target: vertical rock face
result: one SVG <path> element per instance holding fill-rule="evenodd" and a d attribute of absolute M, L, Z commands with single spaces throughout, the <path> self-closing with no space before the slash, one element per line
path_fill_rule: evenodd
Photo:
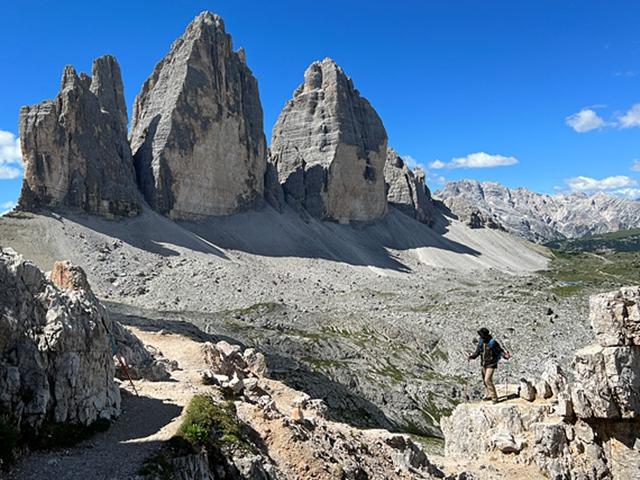
<path fill-rule="evenodd" d="M 84 74 L 77 75 L 73 67 L 66 67 L 63 74 L 61 91 L 53 101 L 48 100 L 36 105 L 23 107 L 20 116 L 20 136 L 25 172 L 19 206 L 24 209 L 46 207 L 67 206 L 81 209 L 87 212 L 112 217 L 124 217 L 137 215 L 140 210 L 140 197 L 136 187 L 133 161 L 127 138 L 127 117 L 119 66 L 112 56 L 103 56 L 94 61 L 92 78 Z"/>
<path fill-rule="evenodd" d="M 285 106 L 273 130 L 271 150 L 273 162 L 277 165 L 279 180 L 283 186 L 286 201 L 296 208 L 303 208 L 317 218 L 347 222 L 351 221 L 366 222 L 375 221 L 386 213 L 384 170 L 387 146 L 387 135 L 381 120 L 367 100 L 362 97 L 340 67 L 332 59 L 326 59 L 321 62 L 315 62 L 305 72 L 303 84 L 294 92 L 294 96 Z"/>
<path fill-rule="evenodd" d="M 233 52 L 231 38 L 226 32 L 221 18 L 205 11 L 189 25 L 186 31 L 173 45 L 169 54 L 157 64 L 152 74 L 146 81 L 135 102 L 132 123 L 131 142 L 140 189 L 153 208 L 175 219 L 192 219 L 205 216 L 231 214 L 246 208 L 262 197 L 266 164 L 266 143 L 263 131 L 263 114 L 256 80 L 246 64 L 243 51 Z"/>
<path fill-rule="evenodd" d="M 405 214 L 427 224 L 432 224 L 435 219 L 435 209 L 432 202 L 431 194 L 425 182 L 425 174 L 419 167 L 412 171 L 394 149 L 388 148 L 384 171 L 388 203 Z"/>
<path fill-rule="evenodd" d="M 36 266 L 24 260 L 11 249 L 0 249 L 0 332 L 0 411 L 9 415 L 10 420 L 21 428 L 37 432 L 42 424 L 47 421 L 75 423 L 87 425 L 99 418 L 111 418 L 118 415 L 120 406 L 120 393 L 114 381 L 115 370 L 107 330 L 109 320 L 104 309 L 90 290 L 83 272 L 79 269 L 57 270 L 52 277 L 61 287 L 48 280 Z"/>

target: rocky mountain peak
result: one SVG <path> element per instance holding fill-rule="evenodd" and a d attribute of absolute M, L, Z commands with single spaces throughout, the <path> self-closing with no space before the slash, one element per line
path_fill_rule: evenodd
<path fill-rule="evenodd" d="M 157 64 L 135 101 L 131 137 L 139 185 L 145 197 L 153 208 L 175 219 L 188 219 L 235 213 L 251 206 L 262 197 L 266 164 L 266 142 L 263 131 L 263 114 L 256 80 L 247 66 L 244 52 L 233 52 L 231 36 L 226 33 L 221 17 L 204 11 L 194 19 L 183 34 L 173 45 L 168 55 Z"/>
<path fill-rule="evenodd" d="M 102 110 L 111 114 L 115 117 L 116 123 L 126 134 L 128 122 L 124 90 L 120 68 L 115 58 L 110 55 L 105 55 L 95 60 L 92 67 L 91 90 L 98 99 Z"/>
<path fill-rule="evenodd" d="M 386 211 L 384 180 L 384 165 L 386 157 L 387 137 L 382 121 L 366 99 L 361 96 L 345 73 L 333 60 L 327 58 L 310 65 L 304 75 L 304 81 L 284 107 L 274 128 L 272 136 L 272 161 L 277 165 L 279 180 L 283 186 L 286 201 L 297 209 L 303 209 L 315 217 L 335 220 L 346 223 L 351 221 L 370 222 L 380 218 Z"/>
<path fill-rule="evenodd" d="M 403 213 L 424 223 L 431 224 L 435 221 L 435 208 L 432 201 L 431 194 L 425 182 L 425 173 L 419 168 L 412 170 L 394 149 L 389 148 L 387 152 L 387 158 L 385 166 L 385 178 L 388 203 Z"/>
<path fill-rule="evenodd" d="M 109 55 L 94 60 L 92 78 L 82 72 L 79 76 L 71 65 L 64 68 L 60 92 L 54 101 L 48 100 L 36 105 L 23 107 L 20 116 L 20 136 L 25 172 L 19 206 L 24 209 L 66 206 L 109 217 L 123 217 L 136 215 L 140 210 L 140 201 L 135 182 L 132 157 L 127 138 L 127 116 L 119 67 L 115 59 Z"/>

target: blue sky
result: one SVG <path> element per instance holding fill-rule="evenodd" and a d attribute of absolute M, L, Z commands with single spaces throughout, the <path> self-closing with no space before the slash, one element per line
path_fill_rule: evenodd
<path fill-rule="evenodd" d="M 249 64 L 259 81 L 267 137 L 285 101 L 301 81 L 304 70 L 313 61 L 330 55 L 340 64 L 382 117 L 388 132 L 391 147 L 429 169 L 430 187 L 438 189 L 437 181 L 464 178 L 499 181 L 511 187 L 521 186 L 552 194 L 556 189 L 593 192 L 603 190 L 639 197 L 640 171 L 633 171 L 634 161 L 640 160 L 640 105 L 640 70 L 640 1 L 541 0 L 465 1 L 283 1 L 128 1 L 92 2 L 62 0 L 5 2 L 0 23 L 0 65 L 0 178 L 0 209 L 17 198 L 20 184 L 18 156 L 13 136 L 17 136 L 19 107 L 56 96 L 63 67 L 68 63 L 89 72 L 92 59 L 107 52 L 115 55 L 121 63 L 129 109 L 145 78 L 194 16 L 205 9 L 222 15 L 236 47 L 245 47 Z"/>

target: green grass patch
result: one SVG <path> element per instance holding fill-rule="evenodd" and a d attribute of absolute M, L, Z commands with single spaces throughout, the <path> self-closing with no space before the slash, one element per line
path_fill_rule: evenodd
<path fill-rule="evenodd" d="M 178 436 L 184 439 L 192 445 L 198 447 L 204 447 L 208 450 L 217 449 L 239 448 L 248 451 L 252 450 L 251 444 L 246 441 L 244 433 L 244 426 L 238 418 L 236 412 L 235 404 L 230 401 L 220 404 L 215 403 L 213 399 L 207 395 L 200 394 L 193 397 L 187 408 L 185 418 L 178 432 Z"/>
<path fill-rule="evenodd" d="M 318 370 L 322 370 L 328 368 L 341 368 L 345 366 L 345 362 L 340 360 L 330 359 L 325 359 L 307 356 L 303 357 L 302 356 L 302 360 Z"/>
<path fill-rule="evenodd" d="M 596 253 L 584 251 L 553 250 L 554 256 L 547 270 L 539 273 L 552 282 L 551 292 L 560 297 L 568 297 L 579 294 L 586 294 L 598 291 L 612 290 L 625 285 L 635 285 L 640 284 L 640 252 L 636 251 L 632 252 L 625 251 L 617 252 L 612 251 L 600 253 Z"/>

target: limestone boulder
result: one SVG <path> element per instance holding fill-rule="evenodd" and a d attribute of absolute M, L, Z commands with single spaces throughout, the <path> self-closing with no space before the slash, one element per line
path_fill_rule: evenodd
<path fill-rule="evenodd" d="M 521 445 L 532 430 L 532 425 L 544 420 L 552 410 L 552 405 L 545 403 L 523 403 L 519 404 L 460 404 L 454 410 L 451 416 L 442 418 L 440 423 L 445 439 L 445 456 L 477 459 L 506 445 L 506 438 L 511 435 L 514 445 Z"/>
<path fill-rule="evenodd" d="M 52 421 L 88 425 L 100 418 L 112 419 L 120 413 L 120 393 L 114 381 L 114 369 L 108 337 L 108 320 L 105 310 L 90 291 L 81 288 L 73 290 L 61 289 L 48 279 L 37 267 L 9 249 L 0 249 L 0 374 L 0 411 L 7 412 L 17 426 L 37 432 L 44 422 Z"/>
<path fill-rule="evenodd" d="M 640 346 L 640 287 L 625 287 L 620 290 L 592 296 L 590 300 L 590 320 L 598 343 L 603 347 L 633 345 Z"/>
<path fill-rule="evenodd" d="M 433 204 L 430 191 L 425 182 L 425 172 L 419 168 L 412 170 L 398 154 L 394 149 L 388 148 L 384 172 L 386 185 L 387 200 L 390 206 L 419 221 L 431 225 L 435 219 L 435 208 Z"/>
<path fill-rule="evenodd" d="M 386 212 L 387 205 L 385 191 L 384 169 L 387 152 L 387 135 L 381 120 L 369 102 L 361 96 L 351 80 L 333 60 L 327 58 L 310 65 L 304 76 L 304 80 L 284 107 L 273 129 L 271 147 L 271 160 L 277 167 L 279 181 L 283 189 L 286 202 L 299 211 L 305 211 L 317 218 L 337 221 L 342 223 L 355 222 L 372 222 L 382 217 Z"/>
<path fill-rule="evenodd" d="M 529 380 L 523 378 L 520 381 L 518 393 L 520 398 L 530 402 L 534 401 L 536 397 L 536 389 L 532 382 L 528 381 Z"/>
<path fill-rule="evenodd" d="M 548 385 L 552 395 L 556 397 L 563 391 L 568 383 L 566 375 L 561 367 L 554 361 L 548 361 L 545 366 L 540 379 Z"/>
<path fill-rule="evenodd" d="M 637 418 L 640 414 L 640 350 L 636 347 L 602 347 L 598 345 L 592 345 L 576 352 L 572 365 L 576 382 L 571 387 L 571 393 L 576 415 L 580 418 Z"/>
<path fill-rule="evenodd" d="M 83 73 L 78 75 L 72 66 L 67 66 L 63 73 L 61 89 L 55 100 L 48 100 L 36 105 L 23 107 L 20 114 L 20 139 L 25 171 L 21 193 L 18 204 L 20 209 L 29 210 L 41 208 L 69 207 L 112 218 L 136 216 L 141 210 L 140 196 L 136 186 L 133 161 L 127 138 L 127 115 L 119 66 L 113 56 L 104 56 L 93 61 L 92 78 Z"/>
<path fill-rule="evenodd" d="M 222 18 L 209 12 L 203 12 L 194 19 L 180 38 L 174 42 L 170 52 L 156 66 L 152 74 L 145 82 L 135 101 L 132 121 L 131 144 L 140 188 L 151 207 L 172 218 L 188 220 L 211 216 L 232 214 L 253 206 L 262 201 L 266 163 L 266 142 L 263 130 L 263 113 L 256 79 L 247 65 L 244 50 L 234 51 L 231 38 L 226 32 Z"/>

